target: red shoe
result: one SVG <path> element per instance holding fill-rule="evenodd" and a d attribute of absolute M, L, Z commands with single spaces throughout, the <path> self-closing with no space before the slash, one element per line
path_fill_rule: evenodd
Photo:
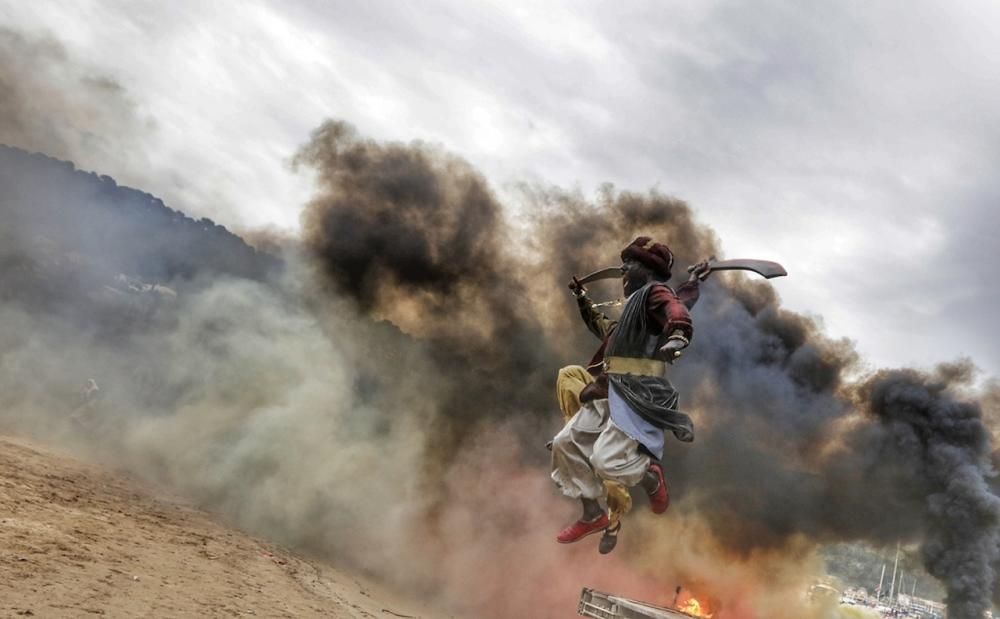
<path fill-rule="evenodd" d="M 610 523 L 607 513 L 590 522 L 579 520 L 562 531 L 557 537 L 557 541 L 564 544 L 573 543 L 589 535 L 600 532 L 607 528 Z"/>
<path fill-rule="evenodd" d="M 650 464 L 649 470 L 653 472 L 658 478 L 658 484 L 654 492 L 648 494 L 652 511 L 656 514 L 660 514 L 666 511 L 670 503 L 670 499 L 668 489 L 664 477 L 662 467 L 656 462 Z"/>

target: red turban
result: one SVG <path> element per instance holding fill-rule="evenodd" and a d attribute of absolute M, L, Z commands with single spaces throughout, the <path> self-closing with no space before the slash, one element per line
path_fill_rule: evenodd
<path fill-rule="evenodd" d="M 643 236 L 637 238 L 621 252 L 621 260 L 631 259 L 641 263 L 666 280 L 670 278 L 673 261 L 673 254 L 667 246 L 659 243 L 651 242 L 652 238 Z"/>

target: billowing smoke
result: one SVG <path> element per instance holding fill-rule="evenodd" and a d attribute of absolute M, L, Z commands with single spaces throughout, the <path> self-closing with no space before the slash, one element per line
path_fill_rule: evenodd
<path fill-rule="evenodd" d="M 32 311 L 30 292 L 49 281 L 35 268 L 8 295 L 0 319 L 4 416 L 21 428 L 74 440 L 153 478 L 168 481 L 241 525 L 435 595 L 457 612 L 477 617 L 566 617 L 583 584 L 668 604 L 678 583 L 712 600 L 722 619 L 818 617 L 799 597 L 818 567 L 815 550 L 822 543 L 854 540 L 921 545 L 927 569 L 946 584 L 952 617 L 978 617 L 994 590 L 998 523 L 991 468 L 992 440 L 979 406 L 967 398 L 967 370 L 945 365 L 934 374 L 889 370 L 851 381 L 862 369 L 849 342 L 829 340 L 812 320 L 782 309 L 772 284 L 713 275 L 694 310 L 694 346 L 671 371 L 685 407 L 697 421 L 694 444 L 669 443 L 664 462 L 676 501 L 670 513 L 653 518 L 639 497 L 616 553 L 602 558 L 587 544 L 559 548 L 551 539 L 577 508 L 557 495 L 548 479 L 544 443 L 559 427 L 552 384 L 559 366 L 587 361 L 596 345 L 579 322 L 565 282 L 572 275 L 615 264 L 622 245 L 644 232 L 668 243 L 677 254 L 676 280 L 685 265 L 721 252 L 721 244 L 685 202 L 654 192 L 637 194 L 606 187 L 594 201 L 552 188 L 527 187 L 517 208 L 503 207 L 480 174 L 467 163 L 431 145 L 368 141 L 344 123 L 330 122 L 318 128 L 296 161 L 317 171 L 318 193 L 306 208 L 301 250 L 287 254 L 284 270 L 239 271 L 230 265 L 188 270 L 130 268 L 126 257 L 83 262 L 94 279 L 73 298 L 89 298 L 115 271 L 142 281 L 126 294 L 146 294 L 150 271 L 177 299 L 152 305 L 113 337 L 69 311 Z M 21 245 L 20 264 L 50 264 L 74 253 L 106 257 L 115 240 L 72 245 L 58 239 L 49 245 Z M 66 423 L 69 395 L 90 376 L 102 385 L 102 397 L 78 425 Z M 60 180 L 52 204 L 77 204 L 79 173 Z M 22 212 L 26 193 L 6 193 L 6 213 Z M 53 221 L 32 221 L 31 237 L 49 239 Z M 224 233 L 206 225 L 203 243 L 214 247 Z M 620 294 L 609 284 L 594 294 Z M 765 238 L 757 257 L 768 258 Z"/>
<path fill-rule="evenodd" d="M 527 294 L 526 262 L 515 257 L 503 211 L 482 176 L 467 163 L 423 145 L 380 144 L 359 138 L 345 123 L 329 122 L 316 131 L 311 142 L 303 148 L 295 161 L 316 168 L 321 189 L 304 214 L 305 244 L 335 293 L 352 298 L 361 311 L 377 319 L 384 319 L 431 346 L 429 350 L 440 362 L 465 368 L 464 372 L 479 377 L 468 392 L 457 393 L 453 408 L 445 412 L 469 421 L 496 414 L 499 410 L 539 404 L 533 396 L 543 385 L 549 389 L 549 377 L 539 380 L 540 373 L 552 363 L 540 324 Z M 469 401 L 479 402 L 471 411 Z"/>
<path fill-rule="evenodd" d="M 746 556 L 759 551 L 786 548 L 799 536 L 816 542 L 863 540 L 882 545 L 901 539 L 921 543 L 928 570 L 946 584 L 952 616 L 980 617 L 994 588 L 999 508 L 989 484 L 991 441 L 977 406 L 958 397 L 965 373 L 942 369 L 933 377 L 910 371 L 877 373 L 859 384 L 845 382 L 847 373 L 858 369 L 857 355 L 847 341 L 829 341 L 811 319 L 783 310 L 769 284 L 721 279 L 704 286 L 704 297 L 695 311 L 697 344 L 672 373 L 699 425 L 699 438 L 691 447 L 674 444 L 665 459 L 681 501 L 680 510 L 704 521 L 726 552 Z M 515 396 L 498 401 L 508 418 L 550 417 L 550 389 L 530 378 L 565 363 L 584 360 L 588 351 L 569 343 L 573 310 L 563 291 L 568 276 L 613 263 L 622 244 L 643 231 L 668 241 L 684 265 L 719 251 L 712 232 L 696 223 L 687 204 L 658 194 L 640 195 L 605 189 L 595 204 L 555 190 L 529 190 L 526 237 L 513 242 L 502 211 L 479 176 L 466 164 L 423 144 L 382 144 L 360 138 L 344 123 L 329 123 L 317 130 L 299 161 L 316 167 L 323 184 L 307 213 L 307 242 L 337 290 L 353 295 L 362 307 L 457 355 L 474 367 L 490 367 L 489 382 L 469 369 L 448 368 L 465 386 L 459 400 L 471 402 L 499 378 Z M 472 426 L 493 406 L 464 409 L 460 422 Z M 427 319 L 432 326 L 409 327 L 405 313 Z M 489 359 L 481 359 L 483 338 L 487 338 Z M 539 323 L 547 337 L 537 337 Z"/>
<path fill-rule="evenodd" d="M 945 584 L 948 596 L 949 617 L 982 617 L 989 606 L 989 594 L 996 586 L 996 566 L 1000 558 L 1000 500 L 990 487 L 990 479 L 996 475 L 989 460 L 992 444 L 990 433 L 983 422 L 982 412 L 977 404 L 957 400 L 947 393 L 950 385 L 970 378 L 967 367 L 941 367 L 936 376 L 925 376 L 906 370 L 879 373 L 861 387 L 868 411 L 879 420 L 876 431 L 862 433 L 857 446 L 883 456 L 882 465 L 916 473 L 917 481 L 908 492 L 922 495 L 924 536 L 922 551 L 927 571 Z"/>

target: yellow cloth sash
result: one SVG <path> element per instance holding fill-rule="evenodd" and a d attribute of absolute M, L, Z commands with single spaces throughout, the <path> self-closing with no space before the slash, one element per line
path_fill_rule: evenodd
<path fill-rule="evenodd" d="M 663 377 L 666 372 L 666 362 L 654 359 L 610 356 L 606 358 L 605 363 L 606 372 L 610 374 L 630 374 L 638 376 L 644 376 Z"/>

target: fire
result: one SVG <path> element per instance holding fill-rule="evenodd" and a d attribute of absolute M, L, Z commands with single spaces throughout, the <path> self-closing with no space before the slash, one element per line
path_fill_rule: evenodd
<path fill-rule="evenodd" d="M 685 613 L 695 617 L 707 619 L 712 619 L 713 614 L 702 608 L 702 604 L 695 598 L 691 597 L 678 609 Z"/>

